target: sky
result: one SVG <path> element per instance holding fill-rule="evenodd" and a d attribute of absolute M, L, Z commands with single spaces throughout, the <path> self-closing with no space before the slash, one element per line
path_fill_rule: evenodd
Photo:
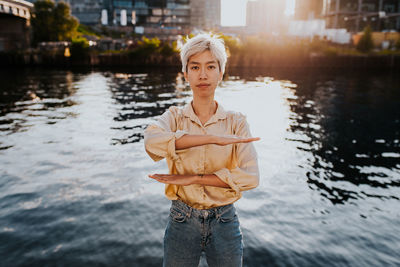
<path fill-rule="evenodd" d="M 246 4 L 248 0 L 221 0 L 221 22 L 222 26 L 244 26 L 246 23 Z M 286 15 L 290 15 L 294 13 L 295 0 L 286 0 L 287 8 L 285 12 Z"/>

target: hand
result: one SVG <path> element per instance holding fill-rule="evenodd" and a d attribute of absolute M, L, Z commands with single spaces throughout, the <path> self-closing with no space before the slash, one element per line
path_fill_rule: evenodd
<path fill-rule="evenodd" d="M 240 143 L 247 143 L 260 140 L 260 138 L 258 137 L 254 137 L 248 138 L 237 136 L 217 136 L 215 140 L 214 144 L 222 146 L 231 144 Z"/>
<path fill-rule="evenodd" d="M 184 175 L 166 174 L 152 174 L 147 176 L 158 181 L 162 183 L 169 184 L 181 185 L 184 186 L 193 184 L 195 180 L 196 176 L 192 175 Z"/>

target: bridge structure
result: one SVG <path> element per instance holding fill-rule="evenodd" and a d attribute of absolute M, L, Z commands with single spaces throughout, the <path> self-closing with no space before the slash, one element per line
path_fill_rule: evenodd
<path fill-rule="evenodd" d="M 33 4 L 27 1 L 21 0 L 0 0 L 0 52 L 10 51 L 17 50 L 22 50 L 28 48 L 30 44 L 30 26 L 31 12 L 33 9 Z"/>

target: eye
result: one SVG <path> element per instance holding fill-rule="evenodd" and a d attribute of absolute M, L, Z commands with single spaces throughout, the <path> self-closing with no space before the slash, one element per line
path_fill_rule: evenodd
<path fill-rule="evenodd" d="M 197 66 L 193 66 L 189 68 L 192 70 L 196 70 L 200 68 Z"/>
<path fill-rule="evenodd" d="M 213 65 L 208 66 L 209 69 L 213 69 L 217 68 Z"/>

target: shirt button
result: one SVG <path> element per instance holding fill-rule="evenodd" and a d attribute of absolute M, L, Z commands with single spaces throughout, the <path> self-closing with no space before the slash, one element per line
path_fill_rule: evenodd
<path fill-rule="evenodd" d="M 207 218 L 208 216 L 208 211 L 204 211 L 204 217 Z"/>

